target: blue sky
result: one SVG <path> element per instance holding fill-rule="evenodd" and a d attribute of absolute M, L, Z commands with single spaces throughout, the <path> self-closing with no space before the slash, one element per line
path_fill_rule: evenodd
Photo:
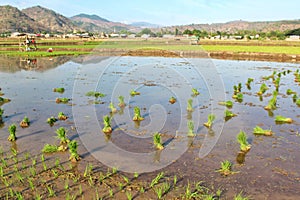
<path fill-rule="evenodd" d="M 290 19 L 300 19 L 300 1 L 290 0 L 280 1 L 282 0 L 194 0 L 110 0 L 27 0 L 0 0 L 0 5 L 11 5 L 21 9 L 32 6 L 39 5 L 46 7 L 62 14 L 68 17 L 81 13 L 92 14 L 98 15 L 109 20 L 128 23 L 140 21 L 144 21 L 156 24 L 165 25 L 174 25 L 198 23 L 211 23 L 226 22 L 235 20 L 258 21 Z"/>

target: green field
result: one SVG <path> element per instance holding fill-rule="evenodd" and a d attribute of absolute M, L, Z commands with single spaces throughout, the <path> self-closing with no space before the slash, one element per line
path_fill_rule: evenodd
<path fill-rule="evenodd" d="M 300 47 L 298 43 L 293 43 L 289 41 L 247 41 L 238 42 L 234 41 L 201 41 L 204 45 L 191 45 L 189 39 L 181 40 L 151 39 L 147 40 L 137 39 L 110 39 L 89 41 L 75 40 L 65 40 L 62 39 L 58 40 L 41 40 L 37 41 L 38 51 L 34 52 L 19 52 L 18 41 L 14 40 L 10 40 L 6 41 L 2 40 L 0 42 L 0 55 L 19 56 L 27 55 L 32 56 L 49 56 L 72 55 L 79 55 L 92 53 L 94 49 L 101 49 L 103 52 L 106 49 L 111 50 L 124 50 L 122 51 L 131 50 L 146 49 L 154 50 L 156 49 L 172 51 L 194 51 L 223 52 L 246 53 L 244 52 L 258 53 L 277 54 L 300 55 Z M 48 53 L 47 48 L 53 48 L 53 53 Z"/>

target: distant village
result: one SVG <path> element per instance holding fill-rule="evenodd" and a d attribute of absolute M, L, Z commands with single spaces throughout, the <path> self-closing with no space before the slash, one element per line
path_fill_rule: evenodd
<path fill-rule="evenodd" d="M 198 30 L 192 30 L 194 31 L 187 30 L 182 33 L 178 33 L 175 31 L 174 33 L 168 32 L 170 33 L 153 33 L 150 29 L 146 28 L 139 33 L 129 33 L 131 32 L 123 33 L 127 31 L 107 33 L 102 32 L 100 33 L 76 32 L 64 34 L 60 33 L 53 34 L 49 33 L 36 33 L 38 34 L 30 33 L 22 33 L 18 32 L 8 33 L 4 33 L 0 34 L 1 37 L 10 37 L 15 38 L 21 36 L 25 34 L 30 37 L 47 38 L 60 38 L 69 39 L 67 38 L 74 39 L 81 38 L 94 39 L 117 38 L 126 38 L 130 39 L 139 38 L 145 39 L 152 38 L 161 38 L 179 40 L 184 38 L 185 39 L 195 40 L 196 41 L 201 39 L 216 40 L 286 40 L 295 41 L 300 40 L 300 34 L 292 34 L 273 31 L 273 33 L 261 33 L 251 34 L 247 33 L 239 34 L 238 33 L 234 34 L 222 33 L 218 31 L 217 32 L 208 34 L 208 33 L 204 31 L 202 32 Z M 292 30 L 291 33 L 298 33 L 299 31 Z"/>

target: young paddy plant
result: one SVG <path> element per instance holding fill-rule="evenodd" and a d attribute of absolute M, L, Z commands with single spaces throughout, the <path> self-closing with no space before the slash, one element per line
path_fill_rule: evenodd
<path fill-rule="evenodd" d="M 8 127 L 9 135 L 8 140 L 13 142 L 16 141 L 17 137 L 16 139 L 16 126 L 17 125 L 13 124 Z"/>
<path fill-rule="evenodd" d="M 216 118 L 214 114 L 212 114 L 212 113 L 208 115 L 208 121 L 204 123 L 204 126 L 208 127 L 206 128 L 211 128 L 212 125 L 215 119 Z"/>
<path fill-rule="evenodd" d="M 68 144 L 70 155 L 69 161 L 70 159 L 71 161 L 72 162 L 76 162 L 80 160 L 80 157 L 77 151 L 78 145 L 77 141 L 75 140 L 73 140 L 68 143 Z"/>
<path fill-rule="evenodd" d="M 155 133 L 154 133 L 153 137 L 153 141 L 154 145 L 157 150 L 161 150 L 165 148 L 164 147 L 162 143 L 161 136 L 161 134 L 157 132 Z"/>
<path fill-rule="evenodd" d="M 58 115 L 58 119 L 61 120 L 65 120 L 69 118 L 62 112 L 59 112 Z"/>
<path fill-rule="evenodd" d="M 233 106 L 233 102 L 229 100 L 227 101 L 220 102 L 217 104 L 222 105 L 223 105 L 227 107 L 228 108 L 232 108 Z"/>
<path fill-rule="evenodd" d="M 253 133 L 257 135 L 261 135 L 270 136 L 274 134 L 271 129 L 267 130 L 268 129 L 263 129 L 259 126 L 255 126 L 257 127 L 253 128 Z"/>
<path fill-rule="evenodd" d="M 263 108 L 266 110 L 275 110 L 276 108 L 277 98 L 278 92 L 276 91 L 273 92 L 273 97 L 269 100 L 268 105 Z"/>
<path fill-rule="evenodd" d="M 106 116 L 103 116 L 103 122 L 104 126 L 102 130 L 103 132 L 108 134 L 112 133 L 111 123 L 111 119 L 108 115 L 104 115 Z"/>
<path fill-rule="evenodd" d="M 255 80 L 252 78 L 248 78 L 246 84 L 247 87 L 250 91 L 251 87 L 251 83 Z"/>
<path fill-rule="evenodd" d="M 26 115 L 20 123 L 20 127 L 25 128 L 29 127 L 30 123 L 30 121 L 28 117 Z"/>
<path fill-rule="evenodd" d="M 177 99 L 176 98 L 172 96 L 172 97 L 169 98 L 169 102 L 172 104 L 176 103 Z"/>
<path fill-rule="evenodd" d="M 295 103 L 296 103 L 297 106 L 300 106 L 300 98 L 298 99 L 297 99 Z"/>
<path fill-rule="evenodd" d="M 291 89 L 287 89 L 286 94 L 289 95 L 294 94 L 298 94 L 296 92 Z"/>
<path fill-rule="evenodd" d="M 135 107 L 134 108 L 134 114 L 133 121 L 141 121 L 145 119 L 141 116 L 140 112 L 140 108 L 137 106 Z"/>
<path fill-rule="evenodd" d="M 231 118 L 237 116 L 237 114 L 235 114 L 231 111 L 227 109 L 224 111 L 224 115 L 225 119 L 228 118 L 226 119 Z"/>
<path fill-rule="evenodd" d="M 138 92 L 132 89 L 130 92 L 130 94 L 131 96 L 140 95 L 140 92 Z"/>
<path fill-rule="evenodd" d="M 292 98 L 294 103 L 297 103 L 295 102 L 299 99 L 298 98 L 297 94 L 294 94 Z"/>
<path fill-rule="evenodd" d="M 275 122 L 280 123 L 292 123 L 293 122 L 292 118 L 285 117 L 280 115 L 277 115 L 275 118 Z"/>
<path fill-rule="evenodd" d="M 193 102 L 193 99 L 188 99 L 187 104 L 187 110 L 188 112 L 192 112 L 194 109 L 193 108 L 193 104 L 192 106 Z"/>
<path fill-rule="evenodd" d="M 59 88 L 53 88 L 53 92 L 62 93 L 64 93 L 65 89 L 61 87 Z"/>
<path fill-rule="evenodd" d="M 67 136 L 66 131 L 64 127 L 61 127 L 57 129 L 56 132 L 57 136 L 55 137 L 60 140 L 60 145 L 64 145 L 69 143 L 70 141 L 68 137 Z"/>
<path fill-rule="evenodd" d="M 218 172 L 222 175 L 225 176 L 227 176 L 231 174 L 236 173 L 232 171 L 232 163 L 230 161 L 226 160 L 224 161 L 222 161 L 221 164 L 221 168 L 215 171 Z"/>
<path fill-rule="evenodd" d="M 4 111 L 5 110 L 0 107 L 0 124 L 2 122 L 2 118 Z"/>
<path fill-rule="evenodd" d="M 187 124 L 188 128 L 188 131 L 187 136 L 190 137 L 195 137 L 196 136 L 194 132 L 194 122 L 192 120 L 188 120 Z"/>
<path fill-rule="evenodd" d="M 260 96 L 262 95 L 269 89 L 265 83 L 262 83 L 262 84 L 259 91 L 256 93 Z"/>
<path fill-rule="evenodd" d="M 116 113 L 117 111 L 117 110 L 113 103 L 111 102 L 110 101 L 109 108 L 111 109 L 111 113 Z"/>
<path fill-rule="evenodd" d="M 53 124 L 58 120 L 53 116 L 51 116 L 51 117 L 47 119 L 47 123 L 51 126 L 55 125 Z"/>
<path fill-rule="evenodd" d="M 198 90 L 196 88 L 192 88 L 192 95 L 194 96 L 198 96 L 200 94 Z"/>
<path fill-rule="evenodd" d="M 56 100 L 56 103 L 67 103 L 71 100 L 68 98 L 56 98 L 55 102 Z"/>
<path fill-rule="evenodd" d="M 150 184 L 150 188 L 152 188 L 157 184 L 158 184 L 160 180 L 164 177 L 164 172 L 161 172 L 158 174 L 157 175 L 154 179 L 153 178 Z"/>
<path fill-rule="evenodd" d="M 251 149 L 251 145 L 249 144 L 247 140 L 247 136 L 245 132 L 244 131 L 240 131 L 238 135 L 237 136 L 237 141 L 240 145 L 240 150 L 243 152 L 247 152 Z"/>
<path fill-rule="evenodd" d="M 98 92 L 92 91 L 90 91 L 86 93 L 86 96 L 91 97 L 92 97 L 92 96 L 96 98 L 96 99 L 100 97 L 103 98 L 101 97 L 105 97 L 105 94 Z"/>
<path fill-rule="evenodd" d="M 124 96 L 119 96 L 118 99 L 119 102 L 118 105 L 120 108 L 124 108 L 126 105 L 126 103 L 124 101 Z"/>

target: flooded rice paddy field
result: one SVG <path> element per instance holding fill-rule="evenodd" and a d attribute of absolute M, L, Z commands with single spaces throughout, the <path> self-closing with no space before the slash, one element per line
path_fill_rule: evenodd
<path fill-rule="evenodd" d="M 69 138 L 79 141 L 78 151 L 82 159 L 76 165 L 76 169 L 83 172 L 88 162 L 99 170 L 114 167 L 128 175 L 138 171 L 141 181 L 150 182 L 158 172 L 163 171 L 170 177 L 177 175 L 181 185 L 201 181 L 208 187 L 222 190 L 221 199 L 229 199 L 240 192 L 254 199 L 296 199 L 300 194 L 300 152 L 300 107 L 293 102 L 292 95 L 287 95 L 285 90 L 290 89 L 300 94 L 299 84 L 294 81 L 294 73 L 300 66 L 296 64 L 271 62 L 216 60 L 196 58 L 185 59 L 181 58 L 146 57 L 105 57 L 89 56 L 91 57 L 44 58 L 38 59 L 34 65 L 27 66 L 22 62 L 3 61 L 0 70 L 0 86 L 5 97 L 12 100 L 0 106 L 4 109 L 3 120 L 0 130 L 0 144 L 4 152 L 9 152 L 11 147 L 15 147 L 20 155 L 28 152 L 33 156 L 40 156 L 44 144 L 56 144 L 55 131 L 60 127 L 65 127 Z M 264 81 L 262 77 L 272 75 L 274 71 L 287 73 L 282 74 L 277 99 L 277 109 L 268 112 L 264 108 L 272 97 L 272 93 L 275 89 L 272 79 Z M 241 130 L 245 131 L 252 147 L 242 160 L 237 160 L 240 149 L 235 137 Z M 220 168 L 220 161 L 229 160 L 233 165 L 233 171 L 239 172 L 225 177 L 215 171 Z M 218 101 L 232 100 L 234 104 L 230 110 L 238 115 L 226 121 L 223 114 L 226 107 L 218 105 Z M 156 131 L 162 133 L 165 150 L 155 151 L 152 140 L 152 134 Z M 113 131 L 109 137 L 102 132 L 103 123 L 101 118 L 105 115 L 111 115 Z M 14 144 L 7 141 L 8 126 L 13 123 L 17 125 L 17 140 Z M 275 134 L 271 136 L 256 136 L 251 132 L 256 125 L 272 130 Z M 69 117 L 66 121 L 58 121 L 51 127 L 45 121 L 51 116 L 55 116 L 62 111 Z M 242 84 L 243 102 L 238 102 L 232 99 L 234 85 Z M 45 154 L 50 163 L 57 157 L 67 164 L 69 152 L 54 154 Z M 216 120 L 211 130 L 203 126 L 209 113 L 216 113 Z M 196 137 L 186 138 L 188 120 L 194 120 Z M 132 121 L 134 106 L 139 106 L 144 120 L 139 123 Z M 294 119 L 292 123 L 277 124 L 274 120 L 276 115 L 282 115 Z M 18 124 L 26 114 L 31 122 L 28 128 L 21 129 Z M 262 83 L 266 83 L 269 88 L 261 99 L 257 94 Z M 155 192 L 135 196 L 136 199 L 156 199 Z M 85 95 L 89 91 L 97 91 L 106 95 L 100 98 L 89 97 Z M 117 105 L 119 95 L 124 96 L 127 106 L 121 110 Z M 193 112 L 186 112 L 187 102 L 189 98 L 193 99 Z M 57 97 L 65 97 L 71 99 L 67 104 L 54 102 Z M 118 110 L 117 114 L 110 113 L 109 105 L 112 101 Z M 64 94 L 53 92 L 53 88 L 65 87 Z M 175 191 L 164 198 L 175 198 L 181 196 Z M 193 87 L 199 90 L 200 96 L 191 96 Z M 254 78 L 250 89 L 245 84 L 248 78 Z M 168 100 L 173 95 L 178 101 L 171 105 Z M 133 96 L 129 95 L 131 89 L 138 91 L 140 95 Z M 126 199 L 126 195 L 122 193 L 115 197 Z M 88 186 L 84 190 L 89 191 Z"/>

